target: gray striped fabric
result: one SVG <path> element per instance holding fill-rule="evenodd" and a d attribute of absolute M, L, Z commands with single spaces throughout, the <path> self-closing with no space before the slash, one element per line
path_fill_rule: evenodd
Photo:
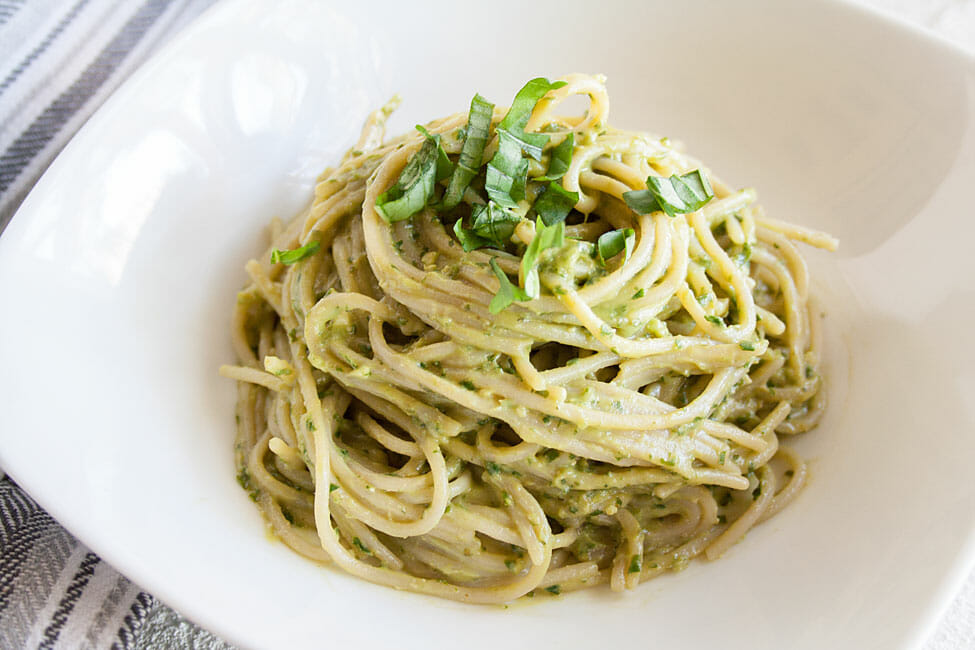
<path fill-rule="evenodd" d="M 121 2 L 101 0 L 0 0 L 0 228 L 1 232 L 38 178 L 81 125 L 127 75 L 173 33 L 211 4 L 214 0 L 141 0 Z M 8 477 L 0 478 L 0 648 L 231 648 L 226 643 L 194 625 L 129 581 L 63 529 Z"/>
<path fill-rule="evenodd" d="M 0 638 L 0 648 L 108 648 L 133 649 L 164 648 L 227 649 L 231 646 L 185 619 L 122 576 L 71 536 L 6 476 L 0 480 Z"/>
<path fill-rule="evenodd" d="M 0 231 L 5 226 L 36 180 L 74 133 L 120 82 L 164 40 L 214 0 L 147 0 L 124 2 L 108 0 L 31 0 L 1 0 L 0 5 L 0 177 Z"/>

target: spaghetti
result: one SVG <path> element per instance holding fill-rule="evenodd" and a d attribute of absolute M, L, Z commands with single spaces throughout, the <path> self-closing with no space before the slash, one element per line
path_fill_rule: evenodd
<path fill-rule="evenodd" d="M 220 370 L 238 382 L 237 478 L 260 507 L 275 534 L 297 552 L 375 583 L 473 603 L 506 602 L 542 589 L 554 594 L 603 583 L 625 590 L 702 554 L 711 560 L 792 500 L 804 482 L 806 467 L 779 439 L 815 427 L 825 407 L 817 320 L 811 307 L 807 269 L 793 242 L 836 249 L 830 236 L 766 217 L 752 190 L 733 191 L 667 139 L 607 127 L 608 100 L 602 77 L 570 75 L 560 82 L 532 79 L 505 110 L 476 95 L 469 111 L 434 121 L 414 132 L 384 142 L 384 125 L 393 105 L 371 114 L 357 145 L 320 177 L 310 206 L 287 224 L 274 220 L 268 254 L 245 265 L 252 283 L 238 294 L 232 336 L 239 363 Z M 590 99 L 583 116 L 563 117 L 555 109 L 574 94 Z"/>

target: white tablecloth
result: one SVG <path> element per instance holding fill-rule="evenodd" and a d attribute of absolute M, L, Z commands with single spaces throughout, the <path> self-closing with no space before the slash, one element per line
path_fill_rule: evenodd
<path fill-rule="evenodd" d="M 0 0 L 0 230 L 46 167 L 85 120 L 134 68 L 214 0 Z M 7 478 L 1 478 L 0 491 L 0 648 L 108 647 L 131 648 L 230 648 L 229 644 L 194 625 L 126 579 L 74 539 Z M 975 53 L 975 0 L 855 0 L 924 27 Z M 975 575 L 973 571 L 923 646 L 924 650 L 951 650 L 975 647 Z"/>

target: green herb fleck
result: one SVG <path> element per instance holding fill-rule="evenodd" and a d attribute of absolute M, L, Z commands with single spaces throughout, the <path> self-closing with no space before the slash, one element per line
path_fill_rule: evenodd
<path fill-rule="evenodd" d="M 631 558 L 628 569 L 628 573 L 640 573 L 642 569 L 642 559 L 640 555 L 634 554 Z"/>
<path fill-rule="evenodd" d="M 238 483 L 248 494 L 252 501 L 257 502 L 258 498 L 260 494 L 260 490 L 255 487 L 251 479 L 249 472 L 246 468 L 241 468 L 238 473 L 236 478 Z"/>
<path fill-rule="evenodd" d="M 372 553 L 370 549 L 364 545 L 358 537 L 353 537 L 353 545 L 363 553 L 371 555 Z"/>

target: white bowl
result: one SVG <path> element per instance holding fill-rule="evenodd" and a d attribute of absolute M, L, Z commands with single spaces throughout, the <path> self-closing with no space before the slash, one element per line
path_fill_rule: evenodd
<path fill-rule="evenodd" d="M 521 2 L 506 0 L 473 7 L 444 1 L 431 4 L 232 0 L 217 5 L 148 63 L 92 118 L 45 175 L 0 240 L 0 396 L 0 464 L 60 522 L 128 576 L 199 623 L 244 646 L 324 647 L 352 641 L 419 649 L 460 642 L 467 648 L 646 645 L 669 647 L 815 648 L 904 647 L 919 643 L 972 560 L 975 523 L 975 355 L 970 340 L 975 307 L 972 194 L 975 170 L 975 62 L 955 49 L 878 16 L 843 4 L 786 2 Z M 228 332 L 233 297 L 271 215 L 288 216 L 307 200 L 313 177 L 354 140 L 365 114 L 398 90 L 405 99 L 391 130 L 464 109 L 475 91 L 504 104 L 527 78 L 577 71 L 608 74 L 613 124 L 675 136 L 733 185 L 754 185 L 770 215 L 833 232 L 843 240 L 838 254 L 809 253 L 826 311 L 831 409 L 820 427 L 797 444 L 811 462 L 812 480 L 795 504 L 714 563 L 699 562 L 620 597 L 598 589 L 501 609 L 463 605 L 377 587 L 306 561 L 266 535 L 258 512 L 235 482 L 232 458 L 234 388 L 215 369 L 233 358 Z"/>

